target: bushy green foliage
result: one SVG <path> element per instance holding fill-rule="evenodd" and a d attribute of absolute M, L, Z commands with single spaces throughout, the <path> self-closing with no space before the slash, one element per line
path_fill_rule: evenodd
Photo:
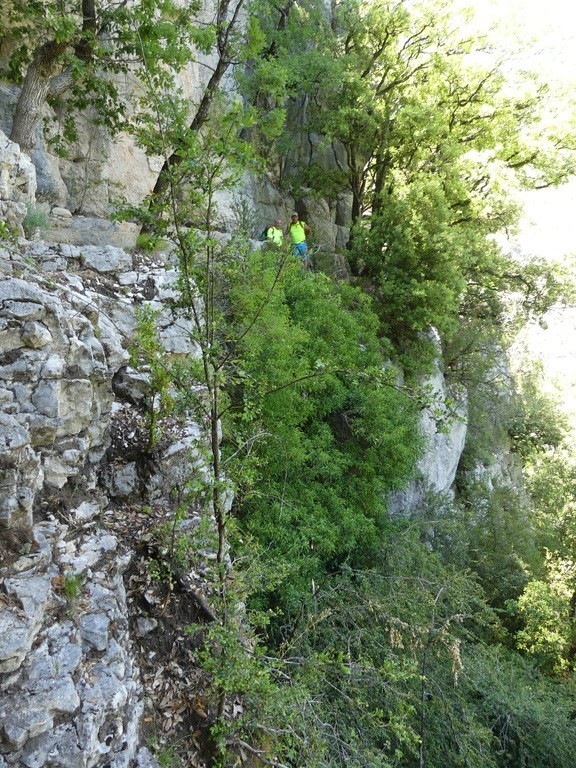
<path fill-rule="evenodd" d="M 546 672 L 565 676 L 572 674 L 576 657 L 576 630 L 575 617 L 576 595 L 576 574 L 574 560 L 574 548 L 576 540 L 576 501 L 574 491 L 575 465 L 572 450 L 564 443 L 557 447 L 546 445 L 538 446 L 532 437 L 526 457 L 525 475 L 532 502 L 534 537 L 543 557 L 542 568 L 533 571 L 524 591 L 509 608 L 511 612 L 515 612 L 522 623 L 516 638 L 519 648 L 523 650 Z"/>
<path fill-rule="evenodd" d="M 319 583 L 327 569 L 349 558 L 354 563 L 367 562 L 378 545 L 386 521 L 386 494 L 401 487 L 411 476 L 419 449 L 415 403 L 396 385 L 395 371 L 386 368 L 377 322 L 368 297 L 346 283 L 334 284 L 322 275 L 303 274 L 298 262 L 290 260 L 248 335 L 244 337 L 236 352 L 242 357 L 241 376 L 231 393 L 232 404 L 228 418 L 240 427 L 240 438 L 224 450 L 230 454 L 242 450 L 238 477 L 249 477 L 250 483 L 239 482 L 238 513 L 276 563 L 291 563 L 293 598 L 311 588 L 312 579 Z M 230 295 L 234 322 L 242 328 L 263 300 L 276 275 L 275 255 L 265 251 L 252 256 Z M 259 438 L 249 439 L 255 431 Z"/>
<path fill-rule="evenodd" d="M 14 244 L 17 238 L 15 234 L 8 225 L 5 221 L 0 221 L 0 243 L 4 246 L 10 245 Z"/>
<path fill-rule="evenodd" d="M 508 768 L 520 768 L 527 765 L 555 768 L 562 768 L 573 763 L 573 742 L 576 726 L 574 719 L 574 682 L 566 684 L 547 678 L 539 673 L 530 662 L 500 647 L 479 645 L 470 648 L 464 658 L 466 672 L 461 676 L 461 692 L 468 702 L 467 707 L 476 719 L 489 729 L 497 741 L 492 753 L 496 765 Z"/>
<path fill-rule="evenodd" d="M 460 301 L 465 285 L 462 263 L 468 260 L 470 244 L 465 242 L 452 227 L 440 181 L 424 177 L 421 182 L 397 187 L 380 214 L 371 218 L 369 225 L 358 232 L 354 240 L 353 258 L 358 265 L 358 270 L 376 284 L 379 313 L 383 320 L 385 333 L 395 339 L 412 338 L 425 332 L 431 325 L 436 327 L 443 335 L 455 329 Z"/>
<path fill-rule="evenodd" d="M 298 723 L 306 735 L 296 754 L 307 764 L 333 766 L 379 766 L 404 768 L 425 764 L 434 768 L 487 768 L 521 768 L 527 759 L 536 767 L 569 765 L 574 726 L 572 719 L 573 687 L 542 676 L 529 661 L 495 643 L 499 632 L 496 614 L 485 606 L 483 593 L 472 574 L 449 565 L 419 541 L 419 531 L 413 524 L 399 523 L 389 529 L 385 548 L 368 569 L 354 570 L 345 567 L 330 575 L 309 605 L 304 604 L 292 624 L 285 625 L 278 666 L 289 678 L 294 697 L 285 701 L 288 730 Z M 306 755 L 307 738 L 315 751 Z"/>
<path fill-rule="evenodd" d="M 560 446 L 567 431 L 568 424 L 566 415 L 561 412 L 553 396 L 543 390 L 544 375 L 540 365 L 535 364 L 530 367 L 524 366 L 521 374 L 518 375 L 517 391 L 512 410 L 509 427 L 513 448 L 523 459 L 528 460 L 533 454 Z"/>
<path fill-rule="evenodd" d="M 49 131 L 54 149 L 62 154 L 66 152 L 67 142 L 77 139 L 76 110 L 87 110 L 96 123 L 112 130 L 128 127 L 128 104 L 113 75 L 130 72 L 134 76 L 153 84 L 157 89 L 174 87 L 174 75 L 191 60 L 193 49 L 208 51 L 214 40 L 215 35 L 213 26 L 195 24 L 195 18 L 199 8 L 197 2 L 176 3 L 171 0 L 140 0 L 130 7 L 101 0 L 89 5 L 73 0 L 62 2 L 48 1 L 40 5 L 19 0 L 9 0 L 3 17 L 10 46 L 4 74 L 19 83 L 23 81 L 30 67 L 37 67 L 36 80 L 60 76 L 59 87 L 41 90 L 42 98 L 50 97 L 53 106 L 58 108 L 60 123 L 57 131 Z M 29 125 L 21 138 L 26 143 L 29 139 Z"/>
<path fill-rule="evenodd" d="M 531 580 L 517 602 L 518 611 L 525 624 L 517 634 L 517 646 L 532 656 L 541 668 L 549 672 L 561 673 L 571 668 L 574 661 L 575 626 L 574 607 L 576 588 L 576 568 L 572 559 L 562 559 L 553 556 L 548 558 L 545 578 Z"/>
<path fill-rule="evenodd" d="M 536 452 L 525 465 L 524 474 L 528 491 L 536 512 L 536 528 L 537 542 L 541 548 L 560 553 L 564 556 L 573 553 L 576 542 L 576 500 L 574 496 L 576 485 L 576 462 L 569 439 L 558 447 Z"/>
<path fill-rule="evenodd" d="M 522 593 L 533 573 L 542 567 L 542 555 L 536 544 L 534 515 L 521 490 L 513 485 L 510 477 L 504 476 L 493 481 L 494 487 L 487 481 L 470 482 L 466 488 L 460 488 L 461 500 L 450 508 L 448 515 L 439 524 L 435 544 L 448 562 L 468 568 L 474 573 L 483 590 L 485 601 L 494 608 L 502 611 L 501 618 L 506 629 L 515 630 L 514 616 L 510 617 L 506 614 L 507 601 L 515 599 Z"/>
<path fill-rule="evenodd" d="M 376 309 L 383 322 L 383 332 L 399 348 L 403 365 L 415 368 L 414 357 L 431 358 L 422 334 L 433 324 L 446 340 L 458 337 L 462 315 L 503 320 L 502 293 L 510 289 L 522 291 L 524 308 L 542 308 L 556 292 L 554 274 L 543 264 L 518 265 L 503 257 L 491 236 L 504 228 L 513 231 L 521 211 L 515 193 L 523 186 L 542 186 L 559 181 L 575 161 L 571 103 L 566 96 L 541 83 L 535 73 L 515 71 L 513 88 L 492 41 L 483 34 L 466 35 L 469 19 L 461 18 L 463 32 L 456 31 L 458 10 L 425 1 L 409 4 L 367 4 L 351 0 L 334 5 L 331 18 L 326 18 L 311 1 L 282 16 L 277 24 L 274 9 L 256 4 L 263 55 L 243 85 L 247 96 L 273 111 L 282 103 L 288 104 L 286 132 L 267 150 L 282 182 L 298 197 L 309 187 L 327 189 L 332 199 L 345 190 L 352 194 L 352 232 L 347 251 L 354 277 L 377 298 Z M 302 152 L 300 137 L 305 130 L 315 135 L 312 151 Z M 566 114 L 552 129 L 549 113 L 561 110 L 564 103 Z M 329 171 L 317 172 L 318 162 L 324 158 Z"/>
<path fill-rule="evenodd" d="M 467 765 L 473 768 L 523 766 L 528 758 L 534 766 L 570 764 L 570 745 L 575 726 L 572 720 L 573 685 L 541 676 L 533 663 L 498 644 L 501 633 L 496 613 L 486 606 L 482 587 L 465 567 L 449 564 L 449 554 L 432 552 L 419 541 L 419 531 L 413 524 L 400 524 L 389 530 L 385 551 L 370 569 L 336 573 L 316 596 L 313 612 L 304 613 L 285 641 L 287 654 L 312 660 L 305 673 L 308 687 L 320 701 L 325 736 L 330 756 L 329 765 L 372 765 L 374 760 L 381 760 L 383 765 L 408 767 L 419 763 L 439 768 Z"/>

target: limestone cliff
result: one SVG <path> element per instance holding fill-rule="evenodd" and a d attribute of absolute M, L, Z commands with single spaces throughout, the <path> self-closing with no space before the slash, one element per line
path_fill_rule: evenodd
<path fill-rule="evenodd" d="M 110 245 L 80 247 L 22 240 L 0 249 L 0 523 L 2 530 L 0 545 L 0 765 L 104 766 L 153 765 L 149 752 L 142 748 L 141 723 L 146 685 L 133 643 L 155 628 L 155 622 L 146 618 L 146 607 L 129 606 L 124 580 L 128 569 L 139 584 L 146 584 L 146 573 L 139 578 L 132 529 L 123 524 L 131 509 L 124 502 L 144 494 L 155 509 L 169 508 L 171 489 L 181 481 L 199 432 L 192 420 L 179 425 L 179 433 L 156 454 L 154 468 L 137 463 L 142 400 L 147 390 L 146 378 L 127 367 L 135 324 L 135 309 L 145 298 L 160 309 L 161 342 L 170 354 L 191 354 L 185 331 L 163 304 L 173 293 L 174 269 L 153 263 L 136 263 L 129 253 Z M 33 198 L 33 173 L 25 157 L 1 136 L 2 207 L 18 224 L 26 212 L 19 195 Z"/>

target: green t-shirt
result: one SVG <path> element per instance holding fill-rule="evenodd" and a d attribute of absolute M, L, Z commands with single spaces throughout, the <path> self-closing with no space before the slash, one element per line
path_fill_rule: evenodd
<path fill-rule="evenodd" d="M 279 246 L 283 244 L 283 234 L 282 230 L 272 226 L 267 231 L 266 235 L 268 240 L 270 240 L 274 243 Z"/>
<path fill-rule="evenodd" d="M 298 244 L 306 241 L 306 237 L 305 228 L 306 224 L 302 221 L 298 221 L 290 225 L 289 229 L 293 244 Z"/>

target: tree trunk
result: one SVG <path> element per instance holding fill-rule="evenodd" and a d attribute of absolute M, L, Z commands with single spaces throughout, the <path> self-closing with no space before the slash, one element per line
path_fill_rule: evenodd
<path fill-rule="evenodd" d="M 218 61 L 201 99 L 195 115 L 188 129 L 192 133 L 199 131 L 208 120 L 211 105 L 225 75 L 233 60 L 231 54 L 231 37 L 236 29 L 240 13 L 244 4 L 245 0 L 237 0 L 228 21 L 226 21 L 230 6 L 230 0 L 220 0 L 217 9 L 218 32 L 217 39 Z M 152 193 L 154 198 L 162 198 L 166 194 L 169 184 L 170 169 L 180 164 L 182 159 L 177 146 L 166 159 L 161 170 Z M 142 231 L 147 231 L 145 226 Z"/>
<path fill-rule="evenodd" d="M 42 110 L 49 96 L 58 96 L 70 87 L 72 80 L 72 68 L 62 69 L 61 57 L 70 45 L 69 41 L 49 41 L 41 46 L 27 70 L 16 108 L 10 139 L 19 144 L 22 151 L 31 154 L 36 147 L 36 133 L 42 114 Z M 82 35 L 74 50 L 76 56 L 85 62 L 91 57 L 94 37 L 97 33 L 96 22 L 96 0 L 82 0 Z"/>
<path fill-rule="evenodd" d="M 36 133 L 46 99 L 51 92 L 51 79 L 60 72 L 60 57 L 67 47 L 67 43 L 58 43 L 51 41 L 43 45 L 28 68 L 16 107 L 10 139 L 20 145 L 21 150 L 29 154 L 36 148 Z"/>
<path fill-rule="evenodd" d="M 192 133 L 199 131 L 206 122 L 208 118 L 210 107 L 230 62 L 220 58 L 205 90 L 197 111 L 188 129 Z M 170 169 L 179 165 L 182 160 L 182 156 L 176 148 L 167 158 L 164 163 L 157 179 L 152 193 L 155 198 L 161 198 L 166 195 L 169 185 L 169 175 Z"/>
<path fill-rule="evenodd" d="M 350 252 L 353 248 L 354 226 L 361 217 L 363 208 L 363 179 L 362 170 L 358 168 L 358 163 L 356 151 L 354 145 L 346 145 L 349 180 L 349 188 L 352 194 L 351 224 L 349 237 L 345 247 Z M 357 275 L 357 263 L 349 258 L 350 267 L 353 275 Z"/>
<path fill-rule="evenodd" d="M 576 657 L 576 632 L 572 629 L 571 636 L 571 641 L 567 656 L 567 660 L 569 664 L 569 669 L 574 672 Z M 570 626 L 574 628 L 574 624 L 576 615 L 576 591 L 573 591 L 570 602 L 569 613 Z"/>

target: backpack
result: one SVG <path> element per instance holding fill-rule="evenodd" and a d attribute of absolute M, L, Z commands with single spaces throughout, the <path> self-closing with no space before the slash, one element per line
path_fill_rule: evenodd
<path fill-rule="evenodd" d="M 258 241 L 266 241 L 267 239 L 267 235 L 268 231 L 270 228 L 268 225 L 260 234 L 258 239 L 260 240 Z"/>

